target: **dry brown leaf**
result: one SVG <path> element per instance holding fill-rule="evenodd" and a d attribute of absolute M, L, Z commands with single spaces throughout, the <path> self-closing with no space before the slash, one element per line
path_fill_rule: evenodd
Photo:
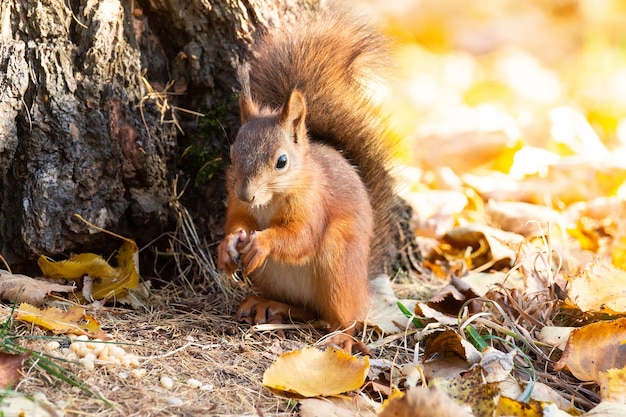
<path fill-rule="evenodd" d="M 22 377 L 22 370 L 24 361 L 30 357 L 30 354 L 21 354 L 17 355 L 4 352 L 0 352 L 0 388 L 6 389 L 8 388 L 15 387 Z"/>
<path fill-rule="evenodd" d="M 414 308 L 415 313 L 416 315 L 431 319 L 441 324 L 448 326 L 453 326 L 458 324 L 458 317 L 449 316 L 431 307 L 424 303 L 417 303 Z"/>
<path fill-rule="evenodd" d="M 457 316 L 460 308 L 464 305 L 467 300 L 477 297 L 477 294 L 473 292 L 470 286 L 461 279 L 456 277 L 452 277 L 449 284 L 440 289 L 439 292 L 432 296 L 428 303 L 428 305 L 436 310 L 451 316 Z"/>
<path fill-rule="evenodd" d="M 621 318 L 616 320 L 593 323 L 573 330 L 568 340 L 567 345 L 560 360 L 554 366 L 555 370 L 567 369 L 577 378 L 582 381 L 597 381 L 599 373 L 614 368 L 624 368 L 626 364 L 626 346 L 623 342 L 626 338 L 626 318 Z"/>
<path fill-rule="evenodd" d="M 325 396 L 331 396 L 358 389 L 363 385 L 369 369 L 369 357 L 362 358 L 354 357 L 341 350 L 329 348 L 323 351 L 312 347 L 308 347 L 301 350 L 292 351 L 282 355 L 264 372 L 263 379 L 264 385 L 275 390 L 293 393 L 306 397 Z"/>
<path fill-rule="evenodd" d="M 570 284 L 568 294 L 570 301 L 574 303 L 581 311 L 586 312 L 613 314 L 626 313 L 626 271 L 616 267 L 607 262 L 600 261 L 591 264 L 576 276 L 568 277 Z"/>
<path fill-rule="evenodd" d="M 56 307 L 49 307 L 41 309 L 23 302 L 15 311 L 15 317 L 20 320 L 38 325 L 57 334 L 65 333 L 78 335 L 85 334 L 95 338 L 99 338 L 106 341 L 109 337 L 100 327 L 99 323 L 92 317 L 85 314 L 85 310 L 77 306 L 71 306 L 66 312 Z"/>
<path fill-rule="evenodd" d="M 46 300 L 48 295 L 53 292 L 66 293 L 75 291 L 75 285 L 62 285 L 35 279 L 26 275 L 16 274 L 12 274 L 4 270 L 0 270 L 0 298 L 12 302 L 24 302 L 35 305 L 42 305 Z"/>
<path fill-rule="evenodd" d="M 507 268 L 511 266 L 516 257 L 516 252 L 523 241 L 522 237 L 516 234 L 477 224 L 454 228 L 448 231 L 441 239 L 440 252 L 449 260 L 461 259 L 465 260 L 469 269 L 473 269 L 486 264 L 492 269 L 498 269 Z"/>
<path fill-rule="evenodd" d="M 434 378 L 452 378 L 467 370 L 471 364 L 478 363 L 481 359 L 481 354 L 470 344 L 461 338 L 456 331 L 449 330 L 437 331 L 425 336 L 423 341 L 424 345 L 424 351 L 422 367 L 427 380 Z"/>
<path fill-rule="evenodd" d="M 444 394 L 441 390 L 435 387 L 428 388 L 424 387 L 417 387 L 408 390 L 404 396 L 390 400 L 379 415 L 379 417 L 438 417 L 443 416 L 470 417 L 473 415 L 470 410 L 469 406 L 464 406 L 459 404 L 449 397 Z"/>

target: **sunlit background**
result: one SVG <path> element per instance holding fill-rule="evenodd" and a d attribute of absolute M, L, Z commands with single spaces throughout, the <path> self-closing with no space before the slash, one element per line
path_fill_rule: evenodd
<path fill-rule="evenodd" d="M 388 31 L 397 42 L 396 49 L 399 65 L 392 94 L 395 121 L 402 134 L 408 139 L 400 153 L 403 163 L 417 168 L 408 175 L 414 187 L 453 188 L 455 183 L 475 184 L 483 196 L 539 203 L 561 208 L 576 202 L 604 196 L 625 195 L 626 157 L 626 2 L 618 0 L 503 0 L 484 2 L 449 0 L 370 0 L 362 4 L 384 19 Z"/>

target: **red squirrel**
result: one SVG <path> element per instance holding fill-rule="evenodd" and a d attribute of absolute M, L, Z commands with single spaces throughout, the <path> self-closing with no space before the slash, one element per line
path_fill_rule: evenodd
<path fill-rule="evenodd" d="M 291 28 L 271 30 L 256 41 L 246 64 L 239 69 L 241 127 L 230 151 L 231 165 L 227 173 L 228 204 L 224 239 L 218 247 L 218 267 L 230 273 L 241 267 L 264 298 L 248 296 L 237 312 L 237 319 L 258 323 L 279 322 L 284 319 L 305 320 L 321 317 L 335 329 L 347 329 L 365 318 L 370 304 L 369 278 L 385 272 L 385 266 L 393 254 L 391 242 L 393 225 L 391 213 L 394 202 L 393 181 L 389 171 L 389 140 L 393 135 L 388 119 L 374 98 L 373 88 L 381 83 L 389 69 L 389 41 L 362 18 L 324 12 L 305 23 Z M 350 348 L 350 341 L 341 344 Z"/>

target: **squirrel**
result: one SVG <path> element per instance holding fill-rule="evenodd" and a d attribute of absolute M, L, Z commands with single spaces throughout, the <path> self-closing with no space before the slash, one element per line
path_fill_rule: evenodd
<path fill-rule="evenodd" d="M 230 150 L 231 164 L 227 171 L 228 203 L 225 226 L 225 237 L 218 247 L 218 267 L 231 274 L 241 267 L 264 298 L 248 295 L 237 312 L 237 319 L 251 323 L 277 323 L 284 319 L 307 320 L 318 317 L 349 335 L 354 335 L 355 323 L 364 320 L 370 305 L 369 278 L 385 273 L 387 264 L 393 256 L 393 208 L 395 204 L 394 182 L 390 173 L 390 141 L 395 138 L 388 118 L 374 98 L 375 88 L 383 83 L 390 68 L 389 41 L 364 18 L 326 11 L 295 27 L 270 30 L 257 39 L 245 64 L 239 68 L 238 78 L 241 88 L 239 103 L 242 125 Z M 351 350 L 353 342 L 348 337 L 337 341 L 344 349 Z"/>

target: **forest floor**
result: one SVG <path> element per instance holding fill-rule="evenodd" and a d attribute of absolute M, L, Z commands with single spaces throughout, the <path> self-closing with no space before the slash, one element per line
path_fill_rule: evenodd
<path fill-rule="evenodd" d="M 462 415 L 578 416 L 626 415 L 626 298 L 626 240 L 626 48 L 623 1 L 459 2 L 455 0 L 428 0 L 419 2 L 398 2 L 398 8 L 387 8 L 391 34 L 398 37 L 399 83 L 389 91 L 398 101 L 394 115 L 408 140 L 397 151 L 405 168 L 403 194 L 416 212 L 411 223 L 422 258 L 412 263 L 413 273 L 394 277 L 392 286 L 398 298 L 408 300 L 413 318 L 382 337 L 369 328 L 364 339 L 372 351 L 370 372 L 360 389 L 346 389 L 351 399 L 340 407 L 357 407 L 361 416 L 382 416 L 381 401 L 402 392 L 412 405 L 403 404 L 404 416 Z M 1 340 L 33 351 L 14 391 L 49 401 L 38 416 L 308 416 L 304 401 L 279 395 L 264 386 L 263 375 L 283 353 L 316 345 L 325 333 L 304 323 L 283 332 L 236 323 L 232 317 L 248 288 L 222 276 L 225 289 L 220 291 L 203 263 L 157 277 L 143 270 L 143 278 L 153 282 L 151 296 L 137 307 L 91 305 L 87 310 L 116 344 L 134 355 L 136 367 L 66 359 L 59 353 L 75 344 L 62 333 L 55 336 L 37 326 L 13 319 L 12 298 L 0 306 Z M 41 368 L 40 352 L 85 383 L 78 388 Z M 193 261 L 206 259 L 188 251 L 192 245 L 173 245 L 170 255 Z M 388 322 L 374 324 L 393 328 L 399 310 L 392 296 Z M 448 394 L 444 401 L 426 386 L 435 386 Z M 6 391 L 0 410 L 10 416 L 6 398 L 14 392 Z M 494 362 L 509 372 L 488 373 Z M 423 401 L 437 397 L 442 410 Z M 600 406 L 617 408 L 613 412 L 593 410 Z M 471 369 L 486 371 L 473 380 Z M 0 360 L 0 382 L 7 378 Z M 357 415 L 356 409 L 349 409 L 340 415 Z M 171 242 L 188 241 L 175 235 Z"/>
<path fill-rule="evenodd" d="M 65 361 L 59 351 L 73 342 L 65 336 L 56 337 L 38 327 L 14 321 L 9 332 L 23 346 L 36 352 L 47 354 L 83 381 L 91 393 L 62 381 L 37 366 L 26 368 L 16 391 L 39 398 L 42 393 L 50 404 L 49 414 L 37 414 L 54 416 L 62 410 L 69 416 L 237 416 L 284 416 L 297 415 L 297 402 L 276 395 L 262 386 L 263 373 L 281 353 L 315 345 L 325 333 L 307 324 L 301 324 L 281 335 L 275 330 L 257 331 L 253 327 L 235 322 L 232 317 L 245 291 L 236 288 L 230 296 L 223 292 L 208 293 L 192 288 L 188 284 L 175 281 L 153 291 L 150 298 L 142 308 L 104 307 L 88 311 L 111 337 L 110 343 L 116 344 L 139 359 L 139 368 L 100 364 L 89 370 L 77 361 Z M 413 356 L 413 351 L 398 347 L 397 341 L 376 350 L 376 357 L 393 360 L 406 355 Z M 11 315 L 11 305 L 2 305 L 0 313 L 5 318 Z M 60 341 L 60 348 L 51 353 L 48 346 L 51 341 Z M 376 337 L 371 330 L 365 337 Z M 168 386 L 168 377 L 173 384 Z"/>

